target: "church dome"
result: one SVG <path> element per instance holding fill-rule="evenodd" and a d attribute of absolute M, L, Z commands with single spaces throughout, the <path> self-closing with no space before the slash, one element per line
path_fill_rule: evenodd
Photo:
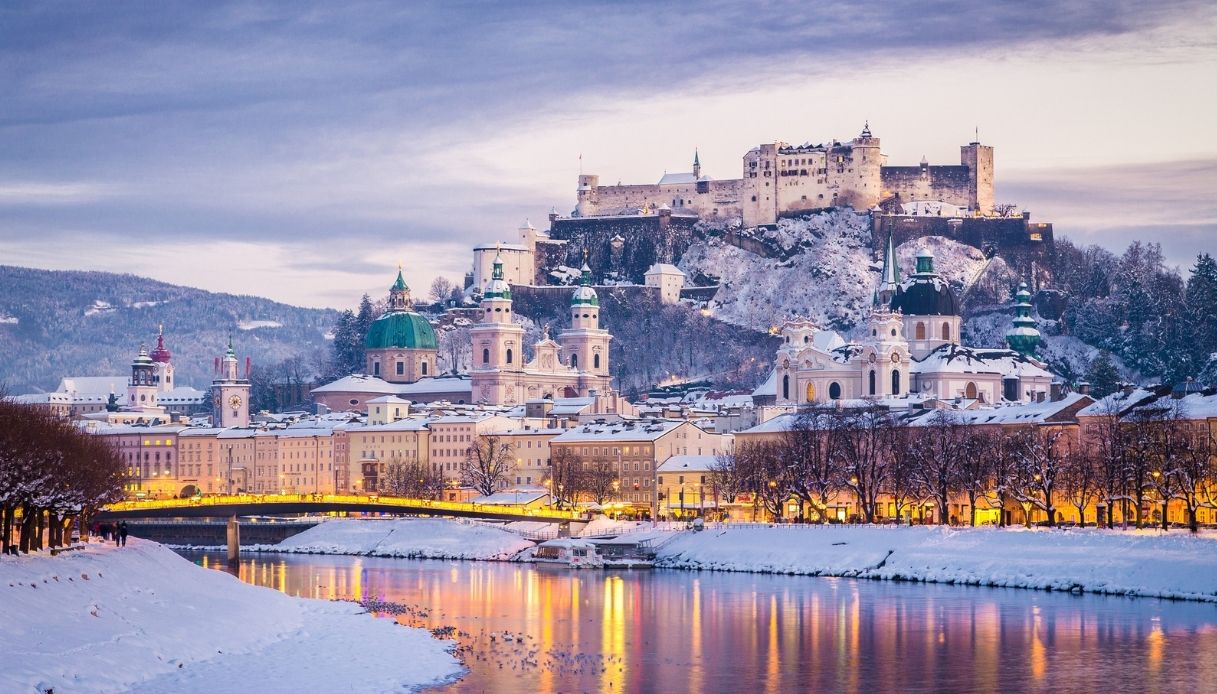
<path fill-rule="evenodd" d="M 383 315 L 371 324 L 365 340 L 365 348 L 370 349 L 400 348 L 437 350 L 437 340 L 430 322 L 420 314 L 410 311 L 392 311 Z"/>
<path fill-rule="evenodd" d="M 591 270 L 585 261 L 581 271 L 581 282 L 572 295 L 571 304 L 573 306 L 583 305 L 598 306 L 598 296 L 591 284 Z"/>
<path fill-rule="evenodd" d="M 955 316 L 960 315 L 957 298 L 945 280 L 933 270 L 933 255 L 923 250 L 916 258 L 917 272 L 908 280 L 897 287 L 890 302 L 890 309 L 900 311 L 905 315 L 924 315 Z"/>

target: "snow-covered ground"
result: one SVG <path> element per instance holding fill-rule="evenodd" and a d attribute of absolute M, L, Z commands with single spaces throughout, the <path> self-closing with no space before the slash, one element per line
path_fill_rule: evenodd
<path fill-rule="evenodd" d="M 0 692 L 57 692 L 354 691 L 367 692 L 411 690 L 455 677 L 463 669 L 444 643 L 422 630 L 403 627 L 390 620 L 372 618 L 352 603 L 300 599 L 246 584 L 225 573 L 199 568 L 157 543 L 132 539 L 124 549 L 98 544 L 59 556 L 0 557 Z"/>
<path fill-rule="evenodd" d="M 953 529 L 928 527 L 799 526 L 715 528 L 698 533 L 685 533 L 659 548 L 658 565 L 673 568 L 864 577 L 1006 587 L 1015 587 L 1200 600 L 1217 602 L 1217 540 L 1211 536 L 1192 537 L 1185 533 L 1129 532 L 1086 530 Z"/>
<path fill-rule="evenodd" d="M 251 548 L 257 551 L 334 554 L 348 554 L 389 557 L 501 560 L 505 560 L 534 544 L 518 535 L 485 525 L 464 524 L 444 519 L 418 519 L 405 518 L 392 520 L 344 519 L 327 521 L 274 545 L 261 545 Z"/>

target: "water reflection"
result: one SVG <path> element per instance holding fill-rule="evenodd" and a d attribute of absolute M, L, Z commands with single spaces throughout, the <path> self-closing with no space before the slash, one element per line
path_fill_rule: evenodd
<path fill-rule="evenodd" d="M 347 557 L 256 555 L 242 561 L 236 573 L 242 580 L 295 595 L 326 599 L 374 598 L 432 608 L 426 616 L 401 616 L 401 621 L 427 627 L 452 625 L 465 632 L 471 673 L 452 690 L 537 692 L 704 691 L 1071 691 L 1108 689 L 1160 691 L 1209 690 L 1217 678 L 1217 608 L 1213 605 L 1022 591 L 778 576 L 668 572 L 579 572 L 517 564 L 395 560 Z M 206 567 L 224 568 L 222 555 L 190 555 Z M 525 636 L 522 641 L 489 638 L 504 631 Z"/>

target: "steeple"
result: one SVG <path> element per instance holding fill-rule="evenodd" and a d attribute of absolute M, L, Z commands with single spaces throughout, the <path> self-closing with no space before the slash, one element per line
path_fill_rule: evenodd
<path fill-rule="evenodd" d="M 156 347 L 151 354 L 152 361 L 159 363 L 169 363 L 171 360 L 171 353 L 166 347 L 164 341 L 163 323 L 159 328 Z"/>
<path fill-rule="evenodd" d="M 877 293 L 878 302 L 886 307 L 894 295 L 901 280 L 899 267 L 894 248 L 893 234 L 889 233 L 884 255 L 883 268 L 883 273 Z"/>
<path fill-rule="evenodd" d="M 510 285 L 504 280 L 503 265 L 500 252 L 496 250 L 496 255 L 493 263 L 492 278 L 483 291 L 483 299 L 501 299 L 510 300 L 511 296 Z"/>
<path fill-rule="evenodd" d="M 701 167 L 698 150 L 695 147 L 695 154 L 693 162 L 693 175 L 695 179 L 701 179 Z"/>
<path fill-rule="evenodd" d="M 869 128 L 869 122 L 867 119 L 864 123 L 864 127 L 861 132 L 860 137 L 864 139 L 871 138 L 872 134 Z"/>
<path fill-rule="evenodd" d="M 1031 296 L 1026 284 L 1022 281 L 1019 285 L 1016 295 L 1015 312 L 1016 316 L 1013 321 L 1013 327 L 1007 332 L 1006 337 L 1007 342 L 1011 348 L 1025 355 L 1033 355 L 1041 339 L 1041 335 L 1036 327 L 1036 321 L 1031 315 L 1032 307 L 1030 301 Z"/>
<path fill-rule="evenodd" d="M 388 307 L 388 311 L 410 311 L 413 307 L 409 288 L 405 282 L 401 265 L 399 265 L 399 270 L 395 282 L 390 288 Z"/>

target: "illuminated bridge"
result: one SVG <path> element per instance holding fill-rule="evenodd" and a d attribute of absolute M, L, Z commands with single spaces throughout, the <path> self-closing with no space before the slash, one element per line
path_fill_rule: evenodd
<path fill-rule="evenodd" d="M 145 518 L 220 517 L 291 514 L 319 514 L 336 512 L 444 516 L 505 520 L 522 520 L 563 523 L 572 521 L 583 522 L 587 520 L 586 514 L 575 511 L 559 510 L 549 507 L 526 507 L 522 505 L 483 504 L 365 495 L 297 494 L 282 495 L 268 494 L 239 494 L 173 499 L 123 501 L 108 505 L 98 515 L 98 520 L 136 519 Z"/>

